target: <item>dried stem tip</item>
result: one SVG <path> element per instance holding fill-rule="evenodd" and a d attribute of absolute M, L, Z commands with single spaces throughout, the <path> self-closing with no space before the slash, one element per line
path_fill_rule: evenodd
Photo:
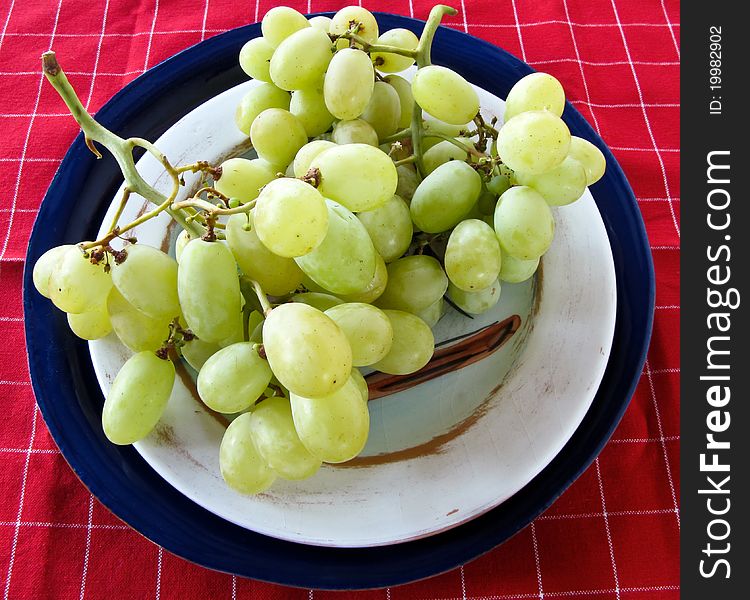
<path fill-rule="evenodd" d="M 54 52 L 50 50 L 42 54 L 43 71 L 47 75 L 53 77 L 57 75 L 61 71 L 59 64 L 57 60 Z"/>

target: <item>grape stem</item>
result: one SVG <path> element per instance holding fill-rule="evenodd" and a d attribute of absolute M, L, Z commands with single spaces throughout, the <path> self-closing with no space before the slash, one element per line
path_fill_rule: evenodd
<path fill-rule="evenodd" d="M 347 39 L 361 46 L 363 51 L 370 53 L 390 53 L 415 58 L 417 57 L 417 51 L 400 47 L 382 44 L 376 44 L 369 42 L 351 30 L 337 36 L 331 36 L 334 42 L 339 39 Z"/>
<path fill-rule="evenodd" d="M 470 154 L 480 158 L 485 158 L 485 155 L 472 146 L 464 143 L 450 136 L 437 132 L 429 130 L 425 130 L 423 134 L 424 137 L 432 137 L 441 139 L 450 143 Z"/>
<path fill-rule="evenodd" d="M 273 308 L 269 301 L 267 296 L 261 285 L 256 281 L 251 279 L 245 278 L 246 280 L 251 286 L 263 310 L 264 317 L 267 317 L 269 315 Z"/>

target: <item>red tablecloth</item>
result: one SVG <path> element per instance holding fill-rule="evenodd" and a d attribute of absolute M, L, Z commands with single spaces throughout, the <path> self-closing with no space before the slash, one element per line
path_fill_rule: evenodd
<path fill-rule="evenodd" d="M 608 143 L 625 170 L 638 199 L 648 231 L 656 269 L 657 289 L 653 342 L 635 396 L 619 428 L 598 459 L 551 509 L 503 546 L 461 568 L 426 581 L 386 590 L 337 594 L 339 598 L 443 599 L 608 598 L 675 599 L 679 594 L 679 227 L 679 104 L 680 18 L 678 0 L 460 0 L 458 16 L 448 20 L 449 25 L 492 42 L 561 79 L 569 98 Z M 66 465 L 35 406 L 26 365 L 21 302 L 21 282 L 27 240 L 42 197 L 77 129 L 59 99 L 39 74 L 40 52 L 54 47 L 85 104 L 93 111 L 140 73 L 179 50 L 231 28 L 258 20 L 275 2 L 240 2 L 229 0 L 0 0 L 0 278 L 0 593 L 5 598 L 89 598 L 93 599 L 192 598 L 323 599 L 335 594 L 279 587 L 208 571 L 161 550 L 114 517 L 89 494 Z M 431 3 L 424 0 L 366 1 L 365 7 L 426 18 Z M 348 1 L 286 1 L 303 12 L 337 9 Z"/>

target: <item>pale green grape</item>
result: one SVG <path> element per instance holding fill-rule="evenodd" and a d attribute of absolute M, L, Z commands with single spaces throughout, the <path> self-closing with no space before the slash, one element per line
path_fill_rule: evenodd
<path fill-rule="evenodd" d="M 441 142 L 442 138 L 431 137 L 430 132 L 438 133 L 444 136 L 455 138 L 461 137 L 473 127 L 473 123 L 469 122 L 462 124 L 453 124 L 442 121 L 428 114 L 423 114 L 424 137 L 422 147 L 425 152 L 435 145 Z"/>
<path fill-rule="evenodd" d="M 277 87 L 271 83 L 265 83 L 252 87 L 242 99 L 237 107 L 235 114 L 235 122 L 238 128 L 246 135 L 250 135 L 251 126 L 257 116 L 265 110 L 272 108 L 284 109 L 285 110 L 289 109 L 291 97 L 289 93 Z"/>
<path fill-rule="evenodd" d="M 472 120 L 479 111 L 479 98 L 473 87 L 462 76 L 448 68 L 434 65 L 430 65 L 419 69 L 415 74 L 412 83 L 412 93 L 417 104 L 424 110 L 435 118 L 450 124 L 459 125 L 464 124 Z"/>
<path fill-rule="evenodd" d="M 348 374 L 344 385 L 336 391 L 326 395 L 314 397 L 291 394 L 291 406 L 295 427 L 300 439 L 309 452 L 324 462 L 333 463 L 345 462 L 357 456 L 365 446 L 369 432 L 369 412 L 357 382 Z"/>
<path fill-rule="evenodd" d="M 372 279 L 368 284 L 364 290 L 353 294 L 345 295 L 341 295 L 341 299 L 347 302 L 359 302 L 370 303 L 376 300 L 384 292 L 388 279 L 388 274 L 386 265 L 380 254 L 376 252 L 375 258 L 376 262 L 375 272 Z"/>
<path fill-rule="evenodd" d="M 395 73 L 400 72 L 408 68 L 413 64 L 415 59 L 410 57 L 392 53 L 372 52 L 371 57 L 375 66 L 380 72 L 387 73 Z M 401 28 L 395 28 L 385 32 L 378 37 L 375 43 L 379 45 L 387 45 L 394 46 L 410 50 L 415 50 L 419 42 L 418 38 L 412 31 Z"/>
<path fill-rule="evenodd" d="M 293 393 L 315 398 L 328 395 L 343 387 L 348 379 L 352 366 L 351 348 L 345 335 L 335 323 L 321 311 L 302 303 L 281 304 L 271 311 L 264 322 L 263 333 L 263 344 L 271 369 L 282 385 Z"/>
<path fill-rule="evenodd" d="M 533 276 L 537 269 L 540 261 L 539 257 L 528 260 L 519 259 L 512 256 L 503 251 L 502 254 L 501 268 L 499 278 L 502 281 L 510 283 L 519 283 L 524 281 Z"/>
<path fill-rule="evenodd" d="M 208 358 L 200 370 L 197 380 L 197 390 L 204 403 L 213 410 L 223 413 L 235 413 L 247 409 L 259 398 L 270 382 L 272 375 L 268 362 L 258 355 L 258 345 L 250 342 L 239 342 L 223 348 Z"/>
<path fill-rule="evenodd" d="M 199 372 L 207 360 L 221 349 L 219 345 L 214 343 L 206 342 L 197 338 L 193 339 L 180 348 L 181 354 L 191 367 Z"/>
<path fill-rule="evenodd" d="M 124 345 L 134 352 L 139 352 L 148 350 L 155 351 L 160 348 L 169 336 L 169 324 L 172 318 L 165 318 L 155 319 L 144 314 L 132 307 L 114 286 L 110 291 L 107 300 L 107 309 L 112 327 L 118 337 Z"/>
<path fill-rule="evenodd" d="M 357 143 L 366 144 L 372 146 L 378 146 L 378 135 L 374 128 L 368 122 L 361 119 L 354 119 L 352 120 L 346 120 L 337 122 L 334 126 L 332 134 L 333 142 L 340 145 Z"/>
<path fill-rule="evenodd" d="M 73 333 L 80 338 L 88 340 L 96 340 L 104 337 L 112 331 L 112 327 L 107 309 L 106 302 L 102 305 L 87 312 L 67 315 L 68 324 Z"/>
<path fill-rule="evenodd" d="M 257 281 L 266 293 L 275 296 L 283 296 L 295 290 L 302 281 L 303 274 L 293 259 L 279 256 L 270 251 L 260 240 L 254 227 L 254 210 L 249 213 L 232 215 L 227 220 L 225 233 L 227 242 L 242 272 L 251 279 Z"/>
<path fill-rule="evenodd" d="M 367 383 L 365 379 L 357 368 L 353 368 L 351 373 L 351 377 L 354 382 L 357 386 L 364 401 L 367 402 L 369 398 L 369 389 Z"/>
<path fill-rule="evenodd" d="M 494 228 L 503 250 L 514 257 L 524 260 L 531 260 L 537 258 L 546 252 L 553 240 L 555 225 L 553 216 L 547 203 L 544 198 L 530 187 L 522 186 L 515 186 L 506 191 L 499 199 L 494 216 Z"/>
<path fill-rule="evenodd" d="M 269 488 L 276 478 L 276 474 L 268 466 L 255 444 L 251 427 L 252 413 L 245 413 L 240 415 L 230 423 L 222 439 L 219 452 L 219 459 L 221 474 L 227 484 L 235 490 L 244 494 L 256 494 Z"/>
<path fill-rule="evenodd" d="M 53 248 L 47 251 L 38 259 L 33 268 L 32 275 L 34 285 L 38 292 L 46 298 L 50 298 L 49 285 L 50 279 L 53 272 L 57 267 L 62 258 L 69 249 L 74 248 L 74 245 L 61 245 Z"/>
<path fill-rule="evenodd" d="M 192 242 L 184 249 L 178 271 L 177 287 L 181 307 L 188 326 L 198 337 L 208 342 L 219 342 L 231 336 L 236 330 L 237 316 L 240 312 L 240 293 L 236 262 L 228 246 L 218 242 L 210 242 L 200 239 Z"/>
<path fill-rule="evenodd" d="M 487 311 L 493 307 L 498 303 L 501 293 L 501 285 L 500 280 L 495 280 L 491 285 L 484 289 L 478 291 L 470 292 L 461 289 L 452 284 L 449 284 L 448 295 L 452 302 L 462 310 L 470 314 L 481 314 Z"/>
<path fill-rule="evenodd" d="M 431 328 L 433 328 L 444 314 L 445 312 L 445 303 L 443 297 L 441 297 L 434 303 L 425 309 L 415 314 Z M 450 288 L 450 282 L 449 284 L 449 290 Z"/>
<path fill-rule="evenodd" d="M 392 86 L 385 82 L 379 81 L 374 84 L 373 91 L 369 102 L 362 113 L 361 118 L 371 124 L 380 140 L 394 134 L 397 131 L 401 117 L 401 102 L 398 93 Z"/>
<path fill-rule="evenodd" d="M 270 108 L 260 113 L 253 122 L 250 129 L 250 138 L 259 157 L 275 165 L 288 165 L 294 158 L 299 149 L 308 142 L 307 134 L 301 122 L 287 110 L 276 108 Z"/>
<path fill-rule="evenodd" d="M 343 304 L 344 301 L 333 295 L 321 292 L 304 292 L 292 295 L 289 301 L 306 304 L 315 308 L 321 311 L 325 311 L 339 304 Z"/>
<path fill-rule="evenodd" d="M 331 41 L 327 34 L 319 29 L 311 27 L 307 27 L 292 34 L 288 37 L 276 48 L 270 63 L 270 73 L 273 83 L 283 90 L 302 90 L 322 83 L 323 76 L 333 56 L 331 49 Z"/>
<path fill-rule="evenodd" d="M 174 317 L 179 315 L 180 307 L 177 291 L 177 277 L 178 265 L 176 261 L 161 250 L 142 244 L 134 244 L 124 248 L 125 259 L 120 262 L 114 261 L 111 267 L 111 274 L 113 283 L 128 302 L 138 310 L 153 318 Z"/>
<path fill-rule="evenodd" d="M 296 117 L 303 126 L 306 132 L 308 137 L 314 137 L 322 134 L 328 131 L 333 123 L 334 119 L 333 115 L 329 112 L 326 106 L 321 83 L 319 86 L 314 86 L 306 89 L 293 91 L 289 108 L 290 112 Z"/>
<path fill-rule="evenodd" d="M 401 111 L 398 126 L 399 129 L 404 129 L 410 127 L 414 106 L 414 100 L 411 88 L 411 83 L 402 77 L 395 75 L 389 75 L 383 79 L 395 89 L 399 97 Z"/>
<path fill-rule="evenodd" d="M 601 150 L 589 141 L 576 136 L 572 136 L 569 153 L 571 157 L 579 161 L 586 173 L 587 185 L 591 185 L 599 180 L 603 175 L 606 169 L 606 160 Z"/>
<path fill-rule="evenodd" d="M 425 174 L 430 174 L 439 166 L 453 160 L 464 161 L 468 158 L 468 152 L 449 141 L 445 140 L 436 144 L 427 150 L 423 156 L 423 161 Z M 469 146 L 473 146 L 471 140 L 459 137 L 454 139 Z"/>
<path fill-rule="evenodd" d="M 378 148 L 363 144 L 349 144 L 325 150 L 311 162 L 311 168 L 318 168 L 321 175 L 319 190 L 323 195 L 343 205 L 353 212 L 372 210 L 383 204 L 394 195 L 398 181 L 397 170 L 392 160 Z"/>
<path fill-rule="evenodd" d="M 324 16 L 317 16 L 309 19 L 309 22 L 312 27 L 319 29 L 327 33 L 329 32 L 332 19 L 328 17 Z"/>
<path fill-rule="evenodd" d="M 175 369 L 172 361 L 159 359 L 153 352 L 146 351 L 135 354 L 127 360 L 116 376 L 104 403 L 102 418 L 104 433 L 111 442 L 120 445 L 131 444 L 147 436 L 158 422 L 166 407 L 172 391 L 175 377 Z"/>
<path fill-rule="evenodd" d="M 279 256 L 290 258 L 304 255 L 310 252 L 322 242 L 328 230 L 328 210 L 324 199 L 315 188 L 300 180 L 288 178 L 281 178 L 273 181 L 263 188 L 254 209 L 254 219 L 255 231 L 259 239 L 270 251 Z"/>
<path fill-rule="evenodd" d="M 237 198 L 244 203 L 256 199 L 261 188 L 277 177 L 275 171 L 269 163 L 264 160 L 256 159 L 250 160 L 238 157 L 227 160 L 220 165 L 221 175 L 214 183 L 215 190 L 230 198 Z"/>
<path fill-rule="evenodd" d="M 273 470 L 278 476 L 288 480 L 301 480 L 311 476 L 320 468 L 321 460 L 313 456 L 302 443 L 296 431 L 292 415 L 290 402 L 287 398 L 279 397 L 271 397 L 262 401 L 253 412 L 250 421 L 250 429 L 257 449 L 269 468 Z"/>
<path fill-rule="evenodd" d="M 330 63 L 324 79 L 324 96 L 326 105 L 331 114 L 342 120 L 349 120 L 357 118 L 365 109 L 372 95 L 374 86 L 374 69 L 369 57 L 366 53 L 358 49 L 344 48 L 335 54 Z"/>
<path fill-rule="evenodd" d="M 387 355 L 380 361 L 372 365 L 372 368 L 385 373 L 396 375 L 404 375 L 418 371 L 428 363 L 434 352 L 434 337 L 430 328 L 422 319 L 408 312 L 397 310 L 384 310 L 391 322 L 393 330 L 393 342 Z"/>
<path fill-rule="evenodd" d="M 56 307 L 68 313 L 82 313 L 93 309 L 104 303 L 112 286 L 112 277 L 104 270 L 106 258 L 96 265 L 91 263 L 88 256 L 77 246 L 70 246 L 56 258 L 57 266 L 53 269 L 49 279 L 48 289 L 49 297 Z"/>
<path fill-rule="evenodd" d="M 398 165 L 397 170 L 398 181 L 397 183 L 396 194 L 408 203 L 412 200 L 414 194 L 420 182 L 419 176 L 414 169 L 407 165 Z"/>
<path fill-rule="evenodd" d="M 364 225 L 346 208 L 326 198 L 328 213 L 328 230 L 324 239 L 317 247 L 307 254 L 294 258 L 298 265 L 306 275 L 325 289 L 335 294 L 348 294 L 360 292 L 366 288 L 375 273 L 375 249 Z"/>
<path fill-rule="evenodd" d="M 546 110 L 558 117 L 562 115 L 565 105 L 565 94 L 562 86 L 556 78 L 546 73 L 532 73 L 519 80 L 511 89 L 506 100 L 504 118 L 506 122 L 513 117 L 523 112 Z"/>
<path fill-rule="evenodd" d="M 542 174 L 533 174 L 517 171 L 513 174 L 516 183 L 533 188 L 552 206 L 561 206 L 569 204 L 579 199 L 587 187 L 586 172 L 580 162 L 568 155 L 560 165 Z"/>
<path fill-rule="evenodd" d="M 391 199 L 379 207 L 375 209 L 358 213 L 357 217 L 363 224 L 369 234 L 375 248 L 385 262 L 390 262 L 402 256 L 410 246 L 413 232 L 409 207 L 404 200 L 395 194 Z"/>
<path fill-rule="evenodd" d="M 313 159 L 325 150 L 336 146 L 335 142 L 324 140 L 315 140 L 308 143 L 299 150 L 294 160 L 294 176 L 299 178 L 306 175 Z"/>
<path fill-rule="evenodd" d="M 244 338 L 243 313 L 239 312 L 234 319 L 231 333 L 227 336 L 221 339 L 218 344 L 222 349 L 231 345 L 245 341 Z M 243 302 L 244 298 L 240 295 L 241 305 Z"/>
<path fill-rule="evenodd" d="M 330 34 L 339 35 L 346 33 L 350 28 L 352 22 L 355 22 L 358 26 L 356 34 L 368 42 L 373 43 L 377 39 L 379 34 L 377 21 L 372 13 L 365 9 L 359 6 L 348 6 L 338 11 L 334 16 L 330 25 Z"/>
<path fill-rule="evenodd" d="M 275 48 L 263 37 L 259 37 L 250 40 L 244 44 L 239 53 L 239 64 L 243 71 L 249 76 L 255 79 L 265 82 L 272 82 L 269 70 L 270 62 Z"/>
<path fill-rule="evenodd" d="M 439 166 L 420 183 L 412 198 L 410 208 L 413 222 L 420 230 L 430 233 L 438 233 L 450 229 L 458 223 L 476 202 L 481 191 L 481 176 L 465 162 L 457 161 L 450 161 Z"/>
<path fill-rule="evenodd" d="M 283 6 L 277 6 L 269 10 L 262 19 L 261 25 L 261 29 L 263 36 L 273 48 L 277 48 L 282 42 L 294 33 L 302 29 L 309 28 L 310 24 L 302 14 L 292 8 Z"/>
<path fill-rule="evenodd" d="M 427 308 L 444 295 L 448 285 L 448 279 L 439 262 L 435 258 L 425 255 L 412 255 L 397 260 L 388 265 L 388 281 L 385 291 L 376 301 L 376 305 L 382 308 L 393 309 L 415 313 L 420 312 Z"/>
<path fill-rule="evenodd" d="M 178 235 L 176 239 L 175 246 L 175 257 L 179 264 L 179 262 L 182 252 L 187 244 L 191 241 L 197 238 L 191 237 L 189 230 L 182 230 Z"/>
<path fill-rule="evenodd" d="M 393 331 L 389 320 L 383 311 L 369 304 L 363 303 L 344 303 L 326 310 L 325 314 L 331 318 L 342 330 L 346 336 L 352 349 L 352 365 L 357 366 L 365 366 L 370 365 L 382 359 L 389 351 L 393 338 Z"/>
<path fill-rule="evenodd" d="M 511 184 L 508 176 L 504 174 L 500 174 L 492 177 L 487 184 L 487 190 L 497 197 L 503 194 L 506 190 L 510 188 Z"/>
<path fill-rule="evenodd" d="M 501 249 L 493 228 L 483 221 L 475 219 L 467 219 L 458 224 L 451 233 L 447 244 L 444 261 L 446 272 L 451 282 L 457 287 L 465 291 L 473 292 L 488 288 L 498 277 L 501 266 Z"/>
<path fill-rule="evenodd" d="M 504 163 L 513 170 L 536 174 L 544 173 L 558 166 L 568 154 L 571 136 L 567 126 L 558 116 L 546 111 L 527 111 L 519 114 L 505 123 L 498 133 L 498 152 Z"/>

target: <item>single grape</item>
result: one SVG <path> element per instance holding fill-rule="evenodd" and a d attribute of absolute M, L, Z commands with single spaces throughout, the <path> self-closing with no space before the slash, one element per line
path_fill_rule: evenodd
<path fill-rule="evenodd" d="M 404 200 L 395 194 L 391 199 L 376 209 L 358 213 L 357 217 L 363 224 L 369 234 L 375 248 L 385 262 L 391 262 L 402 256 L 410 246 L 413 232 L 409 207 Z"/>
<path fill-rule="evenodd" d="M 333 115 L 329 112 L 326 106 L 321 83 L 319 86 L 315 86 L 293 92 L 292 95 L 289 110 L 299 121 L 303 125 L 308 137 L 313 137 L 318 136 L 328 131 L 333 123 L 334 119 Z"/>
<path fill-rule="evenodd" d="M 501 268 L 499 278 L 502 281 L 510 283 L 519 283 L 525 281 L 534 275 L 538 267 L 540 261 L 539 257 L 533 259 L 527 260 L 518 259 L 503 251 L 502 254 Z"/>
<path fill-rule="evenodd" d="M 359 302 L 370 303 L 376 300 L 383 292 L 387 284 L 388 274 L 386 265 L 380 254 L 376 252 L 375 258 L 376 262 L 375 272 L 373 277 L 364 290 L 357 293 L 345 295 L 340 295 L 341 299 L 347 302 Z"/>
<path fill-rule="evenodd" d="M 374 89 L 374 69 L 369 57 L 366 53 L 358 49 L 350 48 L 344 48 L 335 54 L 330 63 L 324 79 L 324 96 L 326 105 L 331 114 L 342 120 L 350 120 L 359 117 L 368 105 Z"/>
<path fill-rule="evenodd" d="M 352 349 L 352 365 L 357 366 L 365 366 L 370 365 L 382 359 L 389 351 L 393 338 L 393 331 L 388 317 L 379 309 L 369 304 L 361 303 L 343 303 L 326 310 L 325 314 L 331 318 L 342 330 L 346 336 Z"/>
<path fill-rule="evenodd" d="M 498 133 L 498 152 L 504 163 L 513 170 L 536 174 L 544 173 L 558 166 L 568 154 L 571 136 L 566 124 L 557 116 L 547 111 L 531 111 L 521 113 L 505 123 Z"/>
<path fill-rule="evenodd" d="M 102 422 L 104 433 L 111 442 L 120 445 L 131 444 L 144 438 L 150 433 L 158 422 L 166 407 L 172 391 L 175 377 L 175 368 L 171 361 L 158 358 L 153 352 L 145 351 L 136 354 L 129 358 L 117 374 L 108 393 L 103 407 Z"/>
<path fill-rule="evenodd" d="M 377 70 L 383 73 L 395 73 L 403 71 L 413 65 L 415 60 L 414 58 L 393 53 L 379 52 L 374 52 L 370 55 Z M 387 45 L 394 46 L 409 50 L 416 50 L 419 40 L 417 36 L 410 30 L 401 28 L 395 28 L 385 32 L 378 37 L 375 43 L 379 45 Z"/>
<path fill-rule="evenodd" d="M 400 258 L 387 266 L 388 274 L 388 281 L 385 291 L 376 301 L 376 305 L 382 308 L 393 309 L 415 313 L 422 311 L 442 297 L 448 287 L 448 279 L 439 262 L 435 258 L 425 255 L 413 255 Z"/>
<path fill-rule="evenodd" d="M 479 111 L 479 98 L 473 87 L 462 76 L 448 68 L 434 65 L 430 65 L 419 69 L 415 74 L 412 83 L 412 93 L 417 104 L 428 113 L 438 119 L 450 124 L 460 125 L 471 121 Z"/>
<path fill-rule="evenodd" d="M 488 191 L 498 197 L 511 187 L 510 179 L 507 175 L 503 174 L 499 174 L 492 177 L 487 184 Z"/>
<path fill-rule="evenodd" d="M 50 298 L 49 287 L 50 278 L 53 272 L 57 267 L 62 257 L 69 249 L 75 247 L 72 245 L 63 245 L 52 248 L 44 253 L 37 261 L 34 265 L 32 273 L 33 282 L 35 287 L 40 294 L 46 298 Z"/>
<path fill-rule="evenodd" d="M 69 246 L 57 256 L 57 266 L 53 269 L 49 279 L 48 289 L 50 298 L 56 307 L 68 313 L 82 313 L 96 308 L 104 303 L 112 286 L 112 277 L 104 270 L 106 258 L 98 264 L 92 264 L 89 255 L 84 253 L 78 246 Z"/>
<path fill-rule="evenodd" d="M 304 292 L 292 295 L 289 301 L 306 304 L 315 308 L 321 311 L 325 311 L 337 305 L 342 304 L 344 301 L 333 295 L 322 292 Z"/>
<path fill-rule="evenodd" d="M 257 116 L 266 109 L 275 108 L 289 110 L 291 97 L 289 93 L 277 87 L 271 83 L 264 83 L 253 87 L 243 97 L 237 107 L 235 114 L 235 122 L 237 126 L 245 135 L 249 136 L 252 124 Z"/>
<path fill-rule="evenodd" d="M 256 494 L 269 488 L 276 478 L 274 471 L 268 466 L 255 444 L 251 426 L 252 418 L 252 413 L 244 413 L 232 421 L 225 432 L 221 442 L 219 453 L 219 459 L 221 474 L 227 484 L 236 491 L 245 494 Z"/>
<path fill-rule="evenodd" d="M 477 210 L 483 220 L 485 216 L 494 215 L 494 213 L 498 199 L 498 197 L 492 193 L 488 192 L 482 192 L 477 202 L 476 207 Z"/>
<path fill-rule="evenodd" d="M 340 35 L 349 31 L 353 23 L 356 24 L 356 34 L 368 42 L 373 43 L 377 39 L 379 34 L 377 21 L 372 13 L 365 9 L 359 6 L 348 6 L 339 10 L 334 16 L 330 25 L 329 33 L 336 35 Z"/>
<path fill-rule="evenodd" d="M 369 390 L 368 385 L 365 379 L 357 368 L 353 368 L 351 374 L 351 378 L 357 386 L 360 393 L 364 402 L 367 402 L 369 399 Z"/>
<path fill-rule="evenodd" d="M 589 141 L 576 136 L 572 136 L 569 153 L 571 157 L 579 161 L 586 173 L 587 185 L 591 185 L 599 180 L 603 175 L 606 169 L 606 160 L 601 150 Z"/>
<path fill-rule="evenodd" d="M 516 183 L 533 188 L 545 199 L 550 206 L 561 206 L 569 204 L 579 199 L 587 187 L 586 172 L 580 162 L 568 155 L 560 165 L 542 174 L 531 174 L 518 171 L 514 172 L 513 176 Z"/>
<path fill-rule="evenodd" d="M 383 79 L 395 89 L 399 97 L 401 111 L 398 126 L 399 129 L 404 129 L 410 127 L 414 106 L 414 100 L 411 88 L 411 83 L 402 77 L 395 75 L 389 75 Z"/>
<path fill-rule="evenodd" d="M 331 41 L 327 34 L 319 29 L 311 27 L 307 27 L 292 34 L 288 37 L 276 48 L 270 63 L 270 75 L 274 84 L 285 90 L 300 90 L 321 84 L 326 70 L 333 56 L 331 49 Z"/>
<path fill-rule="evenodd" d="M 445 312 L 445 303 L 443 297 L 441 297 L 434 303 L 425 309 L 415 314 L 431 328 L 433 328 L 444 314 Z M 450 288 L 450 282 L 449 284 L 449 290 Z"/>
<path fill-rule="evenodd" d="M 250 160 L 238 157 L 226 160 L 220 165 L 221 175 L 214 183 L 215 190 L 226 196 L 237 198 L 244 203 L 255 199 L 259 194 L 260 189 L 268 183 L 276 178 L 276 173 L 272 166 L 264 160 L 258 159 Z"/>
<path fill-rule="evenodd" d="M 453 160 L 464 161 L 468 158 L 468 152 L 449 141 L 445 140 L 434 145 L 425 152 L 423 156 L 424 171 L 427 176 L 441 165 Z M 468 146 L 473 147 L 471 140 L 459 137 L 454 139 Z"/>
<path fill-rule="evenodd" d="M 401 102 L 398 94 L 394 87 L 385 82 L 379 81 L 374 84 L 373 91 L 369 102 L 362 113 L 361 118 L 371 124 L 376 132 L 379 139 L 383 139 L 393 134 L 397 131 L 401 117 Z"/>
<path fill-rule="evenodd" d="M 501 249 L 493 228 L 483 221 L 475 219 L 467 219 L 458 224 L 451 233 L 447 244 L 444 263 L 446 272 L 451 282 L 457 287 L 465 291 L 474 292 L 485 289 L 497 280 L 501 266 Z"/>
<path fill-rule="evenodd" d="M 478 291 L 470 292 L 461 289 L 450 283 L 448 290 L 448 296 L 452 302 L 462 310 L 470 314 L 481 314 L 487 311 L 493 307 L 498 303 L 501 293 L 501 284 L 499 280 L 495 280 L 491 285 L 484 289 Z"/>
<path fill-rule="evenodd" d="M 328 17 L 324 16 L 317 16 L 309 19 L 309 22 L 312 27 L 319 29 L 327 33 L 329 32 L 332 19 Z"/>
<path fill-rule="evenodd" d="M 536 72 L 528 75 L 520 79 L 511 89 L 506 100 L 504 118 L 506 122 L 513 117 L 523 112 L 546 110 L 558 117 L 562 115 L 565 105 L 565 94 L 562 86 L 556 78 L 549 74 Z"/>
<path fill-rule="evenodd" d="M 183 357 L 193 369 L 199 372 L 207 360 L 221 349 L 219 345 L 214 343 L 206 342 L 197 338 L 195 338 L 181 346 L 180 351 Z"/>
<path fill-rule="evenodd" d="M 417 188 L 420 182 L 419 176 L 414 169 L 407 165 L 399 165 L 397 168 L 398 183 L 397 181 L 396 195 L 402 198 L 408 203 L 410 203 Z"/>
<path fill-rule="evenodd" d="M 515 186 L 506 191 L 499 199 L 494 216 L 494 228 L 503 250 L 514 257 L 524 260 L 531 260 L 537 258 L 546 252 L 553 240 L 555 225 L 553 216 L 547 203 L 544 198 L 530 187 L 522 186 Z"/>
<path fill-rule="evenodd" d="M 260 113 L 253 122 L 250 129 L 250 138 L 259 157 L 274 165 L 287 165 L 292 161 L 300 148 L 308 142 L 307 134 L 303 126 L 298 119 L 287 110 L 276 108 L 270 108 Z"/>
<path fill-rule="evenodd" d="M 396 375 L 404 375 L 418 371 L 428 363 L 434 352 L 434 337 L 430 328 L 423 320 L 411 313 L 397 310 L 385 310 L 393 329 L 393 342 L 387 355 L 380 361 L 372 365 L 372 368 L 385 373 Z"/>
<path fill-rule="evenodd" d="M 354 119 L 352 120 L 344 120 L 337 122 L 334 126 L 332 135 L 333 143 L 341 145 L 359 143 L 377 147 L 379 138 L 377 133 L 370 123 L 361 119 Z"/>
<path fill-rule="evenodd" d="M 67 315 L 68 324 L 73 333 L 80 338 L 88 340 L 94 340 L 102 338 L 108 335 L 112 330 L 112 326 L 107 309 L 106 302 L 100 306 L 87 312 Z"/>
<path fill-rule="evenodd" d="M 114 286 L 110 291 L 107 300 L 107 309 L 111 325 L 121 342 L 133 352 L 140 352 L 148 350 L 153 352 L 160 348 L 169 336 L 169 325 L 171 318 L 154 319 L 135 309 L 120 293 Z"/>
<path fill-rule="evenodd" d="M 316 189 L 300 180 L 288 178 L 279 178 L 264 187 L 257 201 L 254 211 L 255 232 L 262 243 L 273 253 L 283 257 L 292 258 L 309 253 L 321 243 L 325 237 L 328 229 L 328 210 L 324 199 Z"/>
<path fill-rule="evenodd" d="M 243 71 L 250 77 L 265 82 L 272 82 L 269 69 L 271 58 L 274 53 L 274 47 L 263 37 L 259 37 L 250 40 L 244 44 L 239 53 L 239 64 Z"/>
<path fill-rule="evenodd" d="M 294 176 L 299 178 L 306 175 L 313 159 L 325 150 L 336 146 L 335 142 L 324 140 L 315 140 L 308 143 L 299 150 L 294 160 Z"/>
<path fill-rule="evenodd" d="M 176 239 L 175 246 L 175 257 L 179 264 L 179 262 L 182 252 L 187 244 L 191 241 L 196 238 L 192 237 L 188 230 L 182 230 L 178 235 Z"/>
<path fill-rule="evenodd" d="M 261 24 L 261 29 L 263 36 L 273 48 L 277 48 L 284 40 L 297 31 L 310 27 L 310 24 L 302 14 L 292 8 L 283 6 L 278 6 L 270 9 L 263 18 Z"/>
<path fill-rule="evenodd" d="M 305 304 L 295 302 L 280 305 L 272 310 L 265 320 L 263 330 L 263 344 L 271 369 L 282 385 L 293 393 L 316 398 L 330 394 L 344 386 L 351 372 L 352 351 L 344 333 L 332 320 L 319 310 Z"/>
<path fill-rule="evenodd" d="M 473 127 L 473 123 L 469 122 L 462 124 L 453 124 L 442 121 L 428 114 L 423 114 L 424 137 L 422 147 L 425 152 L 433 146 L 442 141 L 442 139 L 429 135 L 432 133 L 438 133 L 444 136 L 455 138 L 464 137 Z"/>

